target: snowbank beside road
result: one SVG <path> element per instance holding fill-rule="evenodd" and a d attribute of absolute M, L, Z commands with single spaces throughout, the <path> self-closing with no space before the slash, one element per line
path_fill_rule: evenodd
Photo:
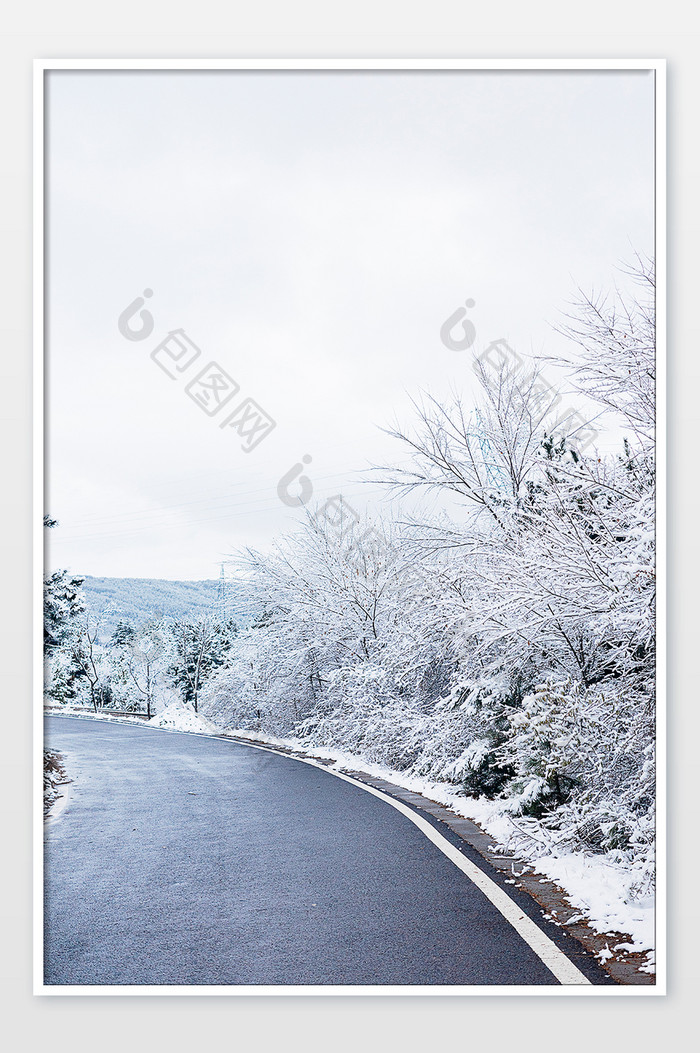
<path fill-rule="evenodd" d="M 642 892 L 639 887 L 642 868 L 631 865 L 615 851 L 597 854 L 574 851 L 557 843 L 550 832 L 536 821 L 519 817 L 516 821 L 503 809 L 503 802 L 471 799 L 448 793 L 449 804 L 453 810 L 475 821 L 502 846 L 530 863 L 534 871 L 548 878 L 564 890 L 570 903 L 588 920 L 591 928 L 602 934 L 624 933 L 631 937 L 630 945 L 623 945 L 612 939 L 610 945 L 611 952 L 620 947 L 627 951 L 652 952 L 655 944 L 655 896 L 649 892 Z"/>
<path fill-rule="evenodd" d="M 380 778 L 422 795 L 477 823 L 503 848 L 530 866 L 533 870 L 554 882 L 563 890 L 571 905 L 587 920 L 593 932 L 611 935 L 609 952 L 648 952 L 646 971 L 654 972 L 655 907 L 653 894 L 642 894 L 638 886 L 639 872 L 613 852 L 595 855 L 571 850 L 557 844 L 540 823 L 520 817 L 515 821 L 505 810 L 503 802 L 465 797 L 449 785 L 399 772 L 338 749 L 315 747 L 298 738 L 280 738 L 242 729 L 222 729 L 194 711 L 192 707 L 178 702 L 168 706 L 148 722 L 130 718 L 143 727 L 245 740 L 330 762 L 339 771 L 360 772 Z M 616 936 L 621 933 L 631 938 L 622 944 Z M 99 714 L 87 714 L 88 719 L 99 718 Z"/>
<path fill-rule="evenodd" d="M 217 734 L 220 730 L 207 720 L 194 712 L 191 707 L 178 703 L 173 703 L 164 709 L 148 722 L 148 726 L 156 728 L 185 732 L 205 734 Z"/>
<path fill-rule="evenodd" d="M 609 951 L 647 952 L 647 965 L 643 971 L 654 972 L 655 904 L 653 894 L 641 894 L 638 888 L 639 871 L 622 860 L 613 852 L 595 855 L 571 850 L 557 844 L 538 822 L 518 817 L 517 824 L 504 809 L 504 803 L 466 797 L 445 784 L 398 772 L 337 749 L 314 748 L 300 739 L 283 739 L 243 730 L 233 731 L 229 729 L 222 734 L 304 753 L 309 757 L 332 761 L 337 770 L 363 772 L 420 794 L 477 823 L 505 850 L 516 855 L 536 872 L 556 883 L 564 892 L 572 907 L 587 919 L 592 931 L 602 934 L 626 934 L 631 942 L 622 944 L 615 937 L 610 940 Z"/>

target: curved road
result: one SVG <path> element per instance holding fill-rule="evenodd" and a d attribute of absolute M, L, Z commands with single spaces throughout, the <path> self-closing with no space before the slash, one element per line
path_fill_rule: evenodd
<path fill-rule="evenodd" d="M 45 876 L 45 983 L 51 985 L 558 985 L 557 979 L 485 896 L 409 819 L 365 790 L 306 763 L 219 739 L 60 716 L 46 719 L 46 744 L 64 753 L 74 782 L 67 808 L 46 827 Z M 593 984 L 612 982 L 583 954 L 575 962 Z M 563 940 L 551 926 L 550 938 Z"/>

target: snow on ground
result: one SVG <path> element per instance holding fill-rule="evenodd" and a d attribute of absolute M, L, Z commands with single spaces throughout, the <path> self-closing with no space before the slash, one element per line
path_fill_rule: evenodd
<path fill-rule="evenodd" d="M 116 722 L 123 722 L 146 725 L 146 721 L 143 716 L 138 716 L 128 712 L 109 711 L 105 712 L 99 710 L 95 711 L 84 706 L 72 706 L 67 703 L 54 706 L 44 706 L 44 712 L 49 715 L 58 714 Z"/>
<path fill-rule="evenodd" d="M 148 722 L 131 717 L 131 721 L 153 728 L 193 733 L 223 735 L 293 750 L 314 758 L 333 762 L 331 766 L 339 770 L 364 772 L 421 794 L 476 822 L 502 847 L 515 854 L 564 890 L 571 905 L 587 918 L 592 929 L 598 933 L 623 933 L 631 936 L 628 944 L 611 940 L 611 950 L 649 951 L 645 971 L 654 972 L 654 899 L 652 895 L 640 896 L 635 889 L 638 873 L 623 863 L 612 853 L 594 855 L 568 849 L 557 844 L 537 822 L 520 818 L 516 820 L 504 812 L 502 802 L 467 798 L 448 785 L 401 773 L 377 764 L 370 763 L 342 750 L 312 747 L 298 738 L 281 739 L 246 730 L 221 729 L 196 713 L 191 707 L 178 702 L 168 706 Z M 68 707 L 61 707 L 61 712 L 69 712 Z M 126 713 L 121 719 L 130 720 Z"/>
<path fill-rule="evenodd" d="M 624 945 L 614 944 L 612 950 L 621 945 L 627 950 L 648 951 L 654 947 L 655 927 L 655 903 L 653 894 L 640 895 L 635 887 L 639 879 L 639 871 L 621 862 L 616 853 L 591 854 L 558 846 L 541 826 L 533 821 L 515 820 L 503 812 L 499 802 L 457 798 L 457 804 L 451 804 L 452 808 L 477 822 L 501 845 L 506 846 L 531 864 L 534 869 L 564 889 L 569 900 L 599 933 L 627 933 L 631 938 L 631 944 Z"/>
<path fill-rule="evenodd" d="M 148 721 L 144 717 L 124 712 L 111 711 L 107 712 L 89 710 L 84 707 L 73 707 L 66 705 L 55 707 L 46 707 L 45 712 L 77 716 L 101 720 L 136 724 L 140 726 L 187 732 L 210 734 L 220 734 L 220 730 L 204 718 L 195 713 L 192 707 L 176 701 L 165 707 Z"/>
<path fill-rule="evenodd" d="M 67 778 L 62 755 L 53 749 L 44 748 L 43 759 L 44 815 L 48 815 L 52 806 L 60 796 L 61 792 L 59 788 L 66 783 Z"/>
<path fill-rule="evenodd" d="M 195 713 L 192 707 L 179 703 L 171 703 L 147 723 L 151 727 L 185 732 L 205 734 L 216 734 L 220 733 L 218 728 L 201 716 Z"/>

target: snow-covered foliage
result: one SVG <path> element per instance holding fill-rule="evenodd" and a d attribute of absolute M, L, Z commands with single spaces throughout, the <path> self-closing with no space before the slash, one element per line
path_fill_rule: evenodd
<path fill-rule="evenodd" d="M 60 786 L 66 783 L 67 778 L 62 755 L 54 749 L 44 748 L 43 753 L 43 809 L 45 818 L 49 814 L 52 806 L 60 796 Z"/>
<path fill-rule="evenodd" d="M 77 692 L 76 682 L 78 675 L 70 658 L 70 652 L 78 621 L 85 614 L 85 602 L 82 587 L 83 579 L 69 575 L 66 570 L 57 570 L 43 580 L 43 623 L 44 679 L 47 698 L 53 702 L 66 702 L 74 698 Z M 48 515 L 43 515 L 44 528 L 53 529 L 59 524 Z"/>
<path fill-rule="evenodd" d="M 619 450 L 605 454 L 557 431 L 555 400 L 537 368 L 478 366 L 481 391 L 479 405 L 416 403 L 418 421 L 412 432 L 393 432 L 413 453 L 409 467 L 385 470 L 384 480 L 400 490 L 430 490 L 459 498 L 462 513 L 421 523 L 331 521 L 317 513 L 267 555 L 248 550 L 240 559 L 241 576 L 257 607 L 255 620 L 234 642 L 224 666 L 212 674 L 201 694 L 200 711 L 219 726 L 299 739 L 312 747 L 341 748 L 373 763 L 459 787 L 468 796 L 496 802 L 504 815 L 539 824 L 562 844 L 600 855 L 611 853 L 634 869 L 639 895 L 648 893 L 653 877 L 655 695 L 654 411 L 653 267 L 639 261 L 640 294 L 630 303 L 583 300 L 563 329 L 578 347 L 563 364 L 573 384 L 619 436 Z"/>
<path fill-rule="evenodd" d="M 201 687 L 214 670 L 221 666 L 237 630 L 233 621 L 222 618 L 214 608 L 193 622 L 177 621 L 159 614 L 135 624 L 122 619 L 117 620 L 113 633 L 105 639 L 103 620 L 84 610 L 74 616 L 63 633 L 59 644 L 47 650 L 45 692 L 47 704 L 91 709 L 96 714 L 103 711 L 144 714 L 148 719 L 179 701 L 193 704 L 195 713 Z"/>
<path fill-rule="evenodd" d="M 110 706 L 126 711 L 145 711 L 149 719 L 154 714 L 157 700 L 162 700 L 166 668 L 173 655 L 173 646 L 169 627 L 163 617 L 154 617 L 137 626 L 123 620 L 118 621 L 107 647 L 109 670 Z"/>
<path fill-rule="evenodd" d="M 116 587 L 113 579 L 85 579 L 70 576 L 66 570 L 57 570 L 44 580 L 44 692 L 48 706 L 90 707 L 95 714 L 105 709 L 144 713 L 148 718 L 178 700 L 192 702 L 196 713 L 200 688 L 215 668 L 221 666 L 238 628 L 226 612 L 232 597 L 221 591 L 221 583 L 203 582 L 194 583 L 124 580 Z M 123 607 L 146 613 L 136 619 L 126 618 Z M 50 530 L 59 524 L 46 514 L 43 525 Z M 172 603 L 165 611 L 153 607 L 156 600 Z M 194 618 L 179 617 L 181 610 L 196 612 Z"/>

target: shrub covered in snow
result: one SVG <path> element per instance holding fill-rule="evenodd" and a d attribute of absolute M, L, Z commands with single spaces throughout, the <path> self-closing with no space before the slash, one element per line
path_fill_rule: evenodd
<path fill-rule="evenodd" d="M 636 871 L 639 888 L 648 888 L 653 871 L 654 791 L 654 395 L 653 269 L 641 261 L 635 276 L 643 290 L 634 301 L 615 304 L 585 299 L 562 329 L 576 347 L 567 361 L 568 375 L 593 411 L 611 414 L 623 434 L 617 454 L 580 448 L 576 431 L 566 436 L 554 422 L 556 397 L 536 369 L 479 366 L 482 395 L 477 409 L 424 400 L 414 432 L 394 432 L 412 451 L 411 465 L 386 472 L 394 487 L 447 493 L 462 502 L 461 514 L 421 523 L 361 522 L 337 501 L 331 517 L 321 508 L 271 553 L 245 552 L 239 567 L 257 607 L 257 620 L 236 639 L 225 663 L 203 688 L 200 710 L 221 726 L 301 739 L 311 746 L 343 749 L 376 764 L 446 783 L 475 798 L 494 800 L 508 815 L 556 832 L 558 841 L 596 853 L 615 853 Z"/>
<path fill-rule="evenodd" d="M 55 750 L 44 747 L 43 756 L 43 781 L 44 815 L 48 815 L 52 806 L 60 795 L 59 787 L 66 782 L 67 778 L 62 755 Z"/>

